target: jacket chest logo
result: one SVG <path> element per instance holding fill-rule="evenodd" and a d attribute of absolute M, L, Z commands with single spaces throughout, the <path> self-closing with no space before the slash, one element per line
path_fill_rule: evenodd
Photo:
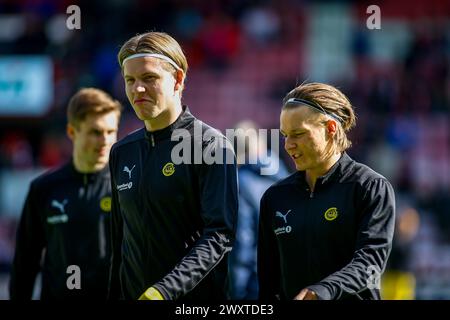
<path fill-rule="evenodd" d="M 58 209 L 61 213 L 61 214 L 65 214 L 65 207 L 69 200 L 65 199 L 61 202 L 60 202 L 56 200 L 52 200 L 51 205 L 53 207 Z"/>
<path fill-rule="evenodd" d="M 167 177 L 173 175 L 175 171 L 175 165 L 171 162 L 167 162 L 162 169 L 162 171 L 163 175 Z"/>
<path fill-rule="evenodd" d="M 132 188 L 133 184 L 132 180 L 117 186 L 116 187 L 118 191 L 122 191 L 127 190 Z M 128 179 L 129 180 L 131 180 L 132 176 L 132 171 L 134 170 L 135 166 L 134 164 L 131 168 L 131 170 L 128 166 L 124 166 L 122 172 L 123 172 L 127 173 Z M 106 211 L 105 209 L 104 211 Z"/>
<path fill-rule="evenodd" d="M 131 181 L 131 176 L 132 172 L 135 167 L 135 165 L 132 165 L 134 166 L 130 169 L 129 170 L 128 166 L 124 166 L 123 171 L 128 173 L 129 178 Z"/>
<path fill-rule="evenodd" d="M 324 217 L 327 221 L 331 221 L 335 220 L 338 216 L 338 211 L 336 207 L 332 207 L 328 209 L 327 209 L 324 214 Z"/>
<path fill-rule="evenodd" d="M 289 233 L 292 231 L 292 227 L 289 225 L 285 225 L 287 224 L 287 220 L 288 214 L 293 210 L 288 210 L 287 212 L 283 214 L 282 212 L 278 211 L 276 211 L 275 216 L 282 219 L 285 226 L 280 227 L 274 230 L 275 234 L 278 235 L 282 234 Z"/>
<path fill-rule="evenodd" d="M 65 206 L 67 205 L 68 201 L 69 200 L 65 199 L 64 200 L 60 202 L 56 200 L 52 200 L 50 205 L 52 206 L 50 207 L 56 208 L 60 213 L 59 215 L 55 215 L 48 217 L 47 218 L 47 223 L 52 224 L 62 223 L 66 223 L 68 220 L 68 216 L 65 211 Z"/>
<path fill-rule="evenodd" d="M 111 210 L 111 197 L 107 196 L 104 196 L 100 201 L 100 208 L 105 212 L 110 212 Z"/>

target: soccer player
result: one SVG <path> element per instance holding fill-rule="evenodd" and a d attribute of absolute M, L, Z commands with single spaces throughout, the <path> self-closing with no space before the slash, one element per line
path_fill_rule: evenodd
<path fill-rule="evenodd" d="M 20 300 L 31 299 L 37 272 L 42 271 L 42 285 L 40 298 L 44 300 L 75 299 L 106 299 L 110 258 L 110 248 L 109 229 L 111 205 L 111 188 L 108 161 L 111 146 L 116 141 L 121 108 L 120 103 L 101 90 L 93 88 L 84 88 L 77 92 L 70 100 L 67 113 L 68 120 L 67 133 L 73 144 L 73 152 L 72 159 L 61 167 L 46 173 L 32 181 L 26 200 L 17 232 L 16 246 L 10 281 L 10 298 Z M 43 265 L 39 265 L 43 254 Z"/>
<path fill-rule="evenodd" d="M 194 117 L 186 106 L 182 105 L 181 98 L 188 67 L 186 58 L 176 40 L 164 33 L 150 32 L 132 37 L 121 47 L 118 57 L 125 83 L 127 96 L 138 118 L 143 121 L 144 127 L 129 135 L 114 145 L 111 152 L 110 165 L 113 190 L 112 205 L 112 231 L 113 253 L 110 286 L 110 299 L 171 300 L 218 300 L 227 298 L 227 274 L 228 254 L 232 247 L 234 237 L 238 202 L 236 162 L 232 148 L 223 135 Z M 181 142 L 190 147 L 183 149 L 183 162 L 173 158 Z M 225 161 L 206 162 L 202 155 L 222 155 Z"/>
<path fill-rule="evenodd" d="M 351 144 L 345 133 L 355 125 L 355 114 L 347 97 L 335 87 L 319 83 L 302 84 L 289 92 L 284 99 L 280 119 L 280 130 L 285 139 L 285 148 L 295 163 L 297 172 L 269 188 L 261 200 L 260 225 L 258 251 L 258 272 L 261 299 L 327 300 L 332 299 L 380 299 L 379 280 L 385 268 L 392 244 L 395 218 L 395 201 L 393 188 L 385 178 L 368 167 L 351 159 L 345 151 Z"/>

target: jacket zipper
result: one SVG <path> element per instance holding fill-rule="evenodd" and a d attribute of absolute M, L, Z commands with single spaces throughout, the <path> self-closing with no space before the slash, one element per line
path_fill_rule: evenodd
<path fill-rule="evenodd" d="M 155 143 L 153 134 L 150 134 L 151 138 L 151 143 L 153 148 L 155 145 Z"/>
<path fill-rule="evenodd" d="M 309 198 L 312 199 L 314 196 L 314 190 L 312 190 L 308 187 L 307 186 L 306 190 L 309 194 Z"/>

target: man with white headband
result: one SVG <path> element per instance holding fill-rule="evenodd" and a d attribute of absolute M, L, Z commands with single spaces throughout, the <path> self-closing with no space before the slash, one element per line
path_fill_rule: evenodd
<path fill-rule="evenodd" d="M 227 298 L 228 254 L 231 250 L 234 238 L 237 210 L 237 167 L 233 151 L 224 147 L 228 142 L 222 134 L 194 117 L 186 106 L 182 105 L 181 101 L 188 65 L 180 45 L 166 33 L 150 32 L 130 38 L 121 48 L 118 57 L 125 83 L 127 96 L 138 118 L 144 122 L 144 128 L 133 132 L 112 147 L 110 162 L 112 189 L 112 261 L 110 277 L 109 299 L 169 300 L 222 300 Z M 234 160 L 210 164 L 187 161 L 177 165 L 171 157 L 172 151 L 178 140 L 172 140 L 173 133 L 183 131 L 193 149 L 204 151 L 222 149 L 224 158 Z M 194 127 L 213 134 L 206 141 L 199 135 L 194 135 Z"/>
<path fill-rule="evenodd" d="M 295 164 L 297 172 L 270 187 L 261 198 L 258 249 L 258 274 L 261 299 L 329 300 L 333 299 L 380 299 L 380 278 L 391 250 L 395 218 L 395 200 L 394 191 L 387 179 L 368 167 L 351 159 L 345 151 L 352 145 L 346 134 L 355 124 L 356 120 L 352 105 L 344 94 L 335 87 L 321 83 L 307 83 L 299 86 L 288 93 L 284 99 L 280 119 L 280 132 L 285 138 L 285 148 Z"/>

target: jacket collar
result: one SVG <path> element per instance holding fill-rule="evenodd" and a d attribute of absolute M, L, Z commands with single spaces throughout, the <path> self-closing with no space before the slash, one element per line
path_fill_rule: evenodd
<path fill-rule="evenodd" d="M 320 185 L 324 185 L 333 181 L 335 181 L 342 177 L 349 168 L 354 165 L 354 160 L 344 151 L 338 161 L 334 164 L 326 174 L 318 178 L 316 182 L 316 187 Z M 297 180 L 302 184 L 307 184 L 305 175 L 305 171 L 299 171 L 297 176 Z"/>
<path fill-rule="evenodd" d="M 90 182 L 95 180 L 99 177 L 108 177 L 110 173 L 108 164 L 102 169 L 99 171 L 91 173 L 82 173 L 78 171 L 75 167 L 73 162 L 73 158 L 71 158 L 67 164 L 66 165 L 66 166 L 70 173 L 75 179 L 79 179 L 85 182 Z"/>

